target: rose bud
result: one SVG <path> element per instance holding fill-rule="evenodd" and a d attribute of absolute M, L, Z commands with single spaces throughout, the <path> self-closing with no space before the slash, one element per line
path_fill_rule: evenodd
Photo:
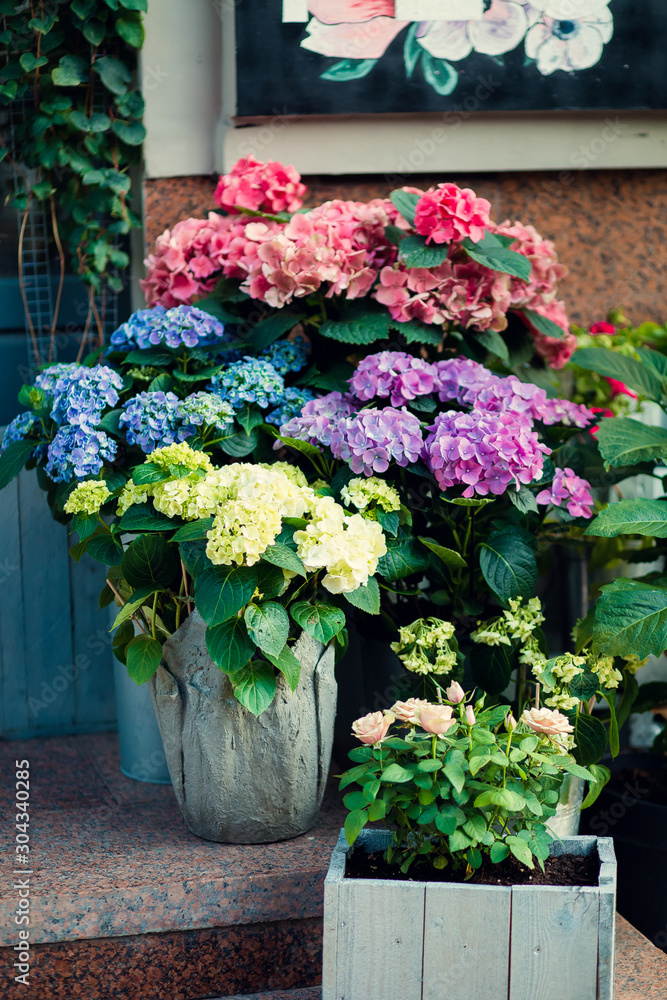
<path fill-rule="evenodd" d="M 389 727 L 395 720 L 394 715 L 390 712 L 383 713 L 379 712 L 371 713 L 353 722 L 352 727 L 353 734 L 363 743 L 367 745 L 373 745 L 378 743 L 386 737 Z"/>
<path fill-rule="evenodd" d="M 516 729 L 517 723 L 516 719 L 511 712 L 506 716 L 505 723 L 506 727 L 509 732 L 511 732 Z"/>
<path fill-rule="evenodd" d="M 465 713 L 467 723 L 471 726 L 475 725 L 476 721 L 476 717 L 472 705 L 468 705 L 466 708 Z"/>
<path fill-rule="evenodd" d="M 419 723 L 425 731 L 437 735 L 442 735 L 450 728 L 455 725 L 455 721 L 452 717 L 452 706 L 429 704 L 418 709 L 415 713 Z"/>
<path fill-rule="evenodd" d="M 461 685 L 454 680 L 446 690 L 446 696 L 449 701 L 455 704 L 461 703 L 465 698 L 465 692 Z"/>
<path fill-rule="evenodd" d="M 558 711 L 545 708 L 540 709 L 532 708 L 522 714 L 521 719 L 527 726 L 537 733 L 553 736 L 561 734 L 568 734 L 574 732 L 574 728 L 569 722 L 568 718 Z"/>

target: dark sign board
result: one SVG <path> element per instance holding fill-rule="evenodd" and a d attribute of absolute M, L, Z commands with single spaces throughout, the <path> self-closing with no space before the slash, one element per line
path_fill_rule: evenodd
<path fill-rule="evenodd" d="M 667 109 L 667 0 L 493 0 L 248 0 L 236 4 L 237 81 L 237 116 L 250 118 L 276 115 L 336 115 L 470 110 Z"/>

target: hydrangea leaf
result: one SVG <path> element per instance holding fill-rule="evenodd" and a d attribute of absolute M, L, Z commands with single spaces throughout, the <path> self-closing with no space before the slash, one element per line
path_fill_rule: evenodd
<path fill-rule="evenodd" d="M 597 437 L 597 441 L 601 456 L 608 465 L 614 467 L 633 466 L 643 462 L 654 461 L 667 457 L 667 430 L 645 424 L 630 418 L 604 418 L 600 423 Z"/>
<path fill-rule="evenodd" d="M 301 669 L 301 663 L 290 647 L 285 645 L 278 655 L 273 655 L 267 652 L 266 655 L 269 660 L 284 676 L 292 692 L 295 692 L 299 682 Z"/>
<path fill-rule="evenodd" d="M 162 647 L 160 642 L 147 635 L 143 634 L 130 641 L 125 650 L 126 664 L 129 677 L 138 684 L 144 683 L 150 679 L 158 669 L 162 656 Z"/>
<path fill-rule="evenodd" d="M 617 380 L 636 392 L 654 401 L 659 401 L 664 394 L 665 381 L 653 368 L 636 359 L 605 348 L 593 347 L 595 348 L 582 348 L 574 352 L 570 361 L 580 367 Z"/>
<path fill-rule="evenodd" d="M 667 501 L 647 498 L 621 500 L 609 505 L 605 510 L 601 511 L 585 532 L 588 535 L 608 537 L 615 537 L 622 534 L 640 534 L 652 537 L 667 538 Z"/>
<path fill-rule="evenodd" d="M 345 615 L 340 609 L 318 602 L 313 603 L 301 601 L 290 606 L 290 614 L 294 621 L 305 633 L 326 645 L 345 625 Z"/>
<path fill-rule="evenodd" d="M 355 591 L 345 592 L 345 596 L 349 603 L 366 613 L 376 615 L 380 613 L 380 592 L 377 580 L 371 576 L 367 585 L 358 587 Z"/>
<path fill-rule="evenodd" d="M 276 689 L 276 679 L 273 666 L 263 660 L 251 660 L 242 668 L 229 676 L 234 695 L 240 703 L 254 715 L 258 716 L 269 707 L 275 697 Z"/>
<path fill-rule="evenodd" d="M 480 567 L 485 580 L 503 603 L 518 597 L 528 598 L 533 595 L 537 580 L 537 572 L 535 555 L 531 546 L 518 533 L 503 530 L 494 532 L 480 547 Z"/>
<path fill-rule="evenodd" d="M 251 598 L 255 589 L 257 580 L 257 570 L 253 567 L 239 567 L 221 566 L 206 569 L 197 576 L 195 582 L 195 597 L 198 610 L 208 625 L 212 626 L 223 623 L 241 610 Z"/>
<path fill-rule="evenodd" d="M 205 640 L 209 654 L 216 665 L 227 674 L 235 673 L 245 666 L 257 650 L 249 635 L 245 622 L 242 618 L 234 617 L 219 625 L 207 628 Z"/>
<path fill-rule="evenodd" d="M 641 659 L 651 654 L 659 656 L 667 649 L 667 589 L 623 579 L 603 587 L 597 604 L 593 635 L 594 644 L 605 654 L 623 656 L 634 654 Z"/>
<path fill-rule="evenodd" d="M 176 547 L 159 535 L 140 535 L 126 548 L 121 563 L 124 577 L 133 588 L 151 585 L 167 587 L 179 573 L 179 559 Z"/>
<path fill-rule="evenodd" d="M 248 632 L 255 644 L 265 653 L 272 656 L 279 656 L 288 638 L 290 625 L 288 614 L 284 607 L 276 602 L 269 601 L 257 604 L 253 603 L 248 605 L 245 610 L 244 617 Z"/>

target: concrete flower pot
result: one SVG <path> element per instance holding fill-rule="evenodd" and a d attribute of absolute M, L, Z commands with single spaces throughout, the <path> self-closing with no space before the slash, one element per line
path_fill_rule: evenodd
<path fill-rule="evenodd" d="M 473 1000 L 612 1000 L 616 866 L 611 838 L 575 837 L 552 843 L 552 855 L 567 853 L 586 856 L 597 850 L 602 864 L 597 887 L 518 886 L 509 887 L 370 879 L 345 878 L 346 859 L 351 850 L 341 833 L 325 883 L 324 926 L 323 1000 Z M 389 832 L 364 830 L 357 841 L 357 849 L 384 850 L 390 840 Z"/>
<path fill-rule="evenodd" d="M 283 677 L 279 675 L 276 697 L 268 709 L 256 718 L 233 697 L 230 681 L 209 657 L 205 643 L 206 625 L 196 610 L 165 644 L 162 664 L 149 683 L 174 791 L 189 831 L 207 840 L 231 843 L 261 843 L 293 838 L 309 830 L 317 818 L 325 788 L 330 763 L 336 702 L 333 647 L 325 648 L 303 633 L 292 649 L 301 663 L 301 679 L 293 695 Z"/>

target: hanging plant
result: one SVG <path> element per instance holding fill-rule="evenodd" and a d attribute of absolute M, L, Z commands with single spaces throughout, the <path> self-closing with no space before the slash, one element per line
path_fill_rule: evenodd
<path fill-rule="evenodd" d="M 10 128 L 0 138 L 0 160 L 8 158 L 16 169 L 17 183 L 9 201 L 21 214 L 19 258 L 32 202 L 47 202 L 55 249 L 60 261 L 60 282 L 51 329 L 55 336 L 67 256 L 74 271 L 89 288 L 89 323 L 93 318 L 101 336 L 102 324 L 94 296 L 122 290 L 123 282 L 117 272 L 129 267 L 129 255 L 119 247 L 119 240 L 141 223 L 128 204 L 131 187 L 129 167 L 138 161 L 145 130 L 141 120 L 145 104 L 135 82 L 137 54 L 145 39 L 141 13 L 147 10 L 146 0 L 0 0 L 0 42 L 4 56 L 0 58 L 0 101 L 9 108 Z M 24 293 L 20 259 L 19 272 Z"/>

